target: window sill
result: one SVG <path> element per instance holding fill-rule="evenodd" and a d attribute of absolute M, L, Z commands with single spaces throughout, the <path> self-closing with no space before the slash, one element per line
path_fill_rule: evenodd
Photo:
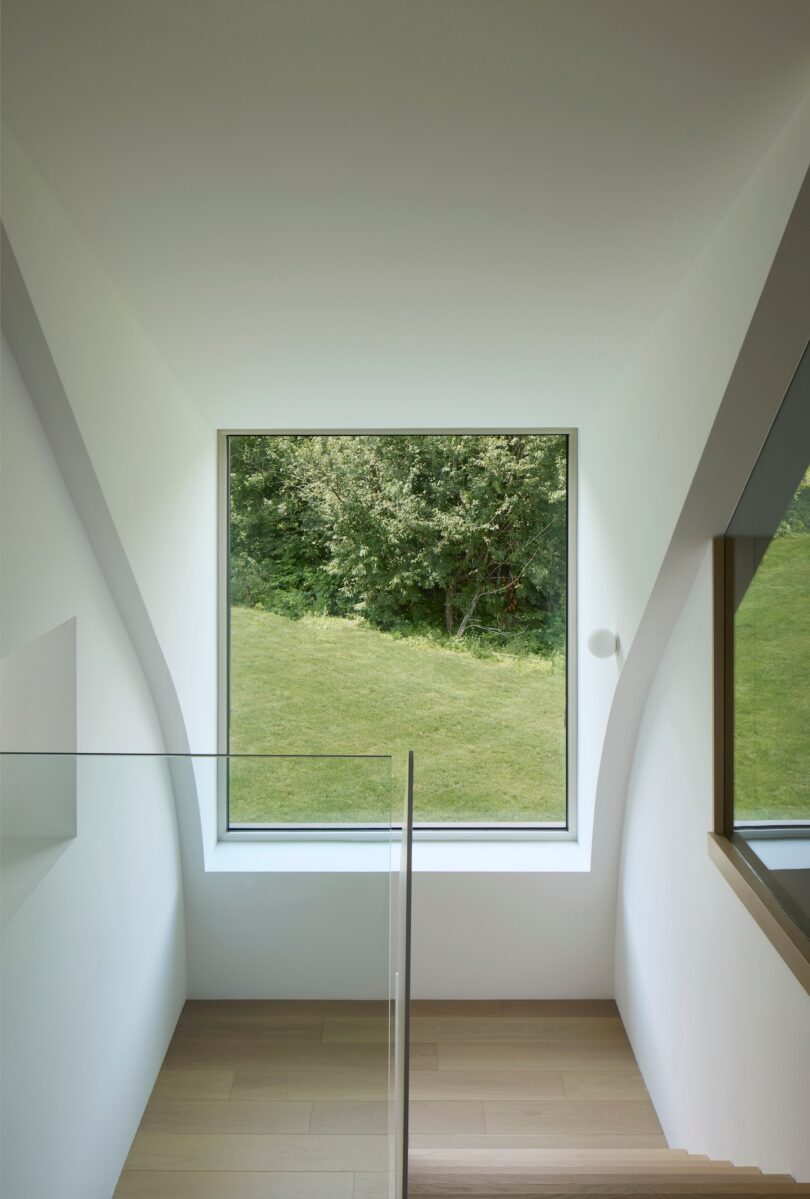
<path fill-rule="evenodd" d="M 810 941 L 790 918 L 743 856 L 726 836 L 709 833 L 709 855 L 766 936 L 807 992 L 810 993 Z"/>
<path fill-rule="evenodd" d="M 241 840 L 219 841 L 207 856 L 206 871 L 217 873 L 390 873 L 392 861 L 391 845 L 386 841 L 319 840 L 313 837 L 304 840 L 265 841 Z M 590 855 L 583 845 L 574 840 L 434 841 L 416 839 L 412 867 L 416 873 L 563 873 L 586 872 L 590 870 Z"/>

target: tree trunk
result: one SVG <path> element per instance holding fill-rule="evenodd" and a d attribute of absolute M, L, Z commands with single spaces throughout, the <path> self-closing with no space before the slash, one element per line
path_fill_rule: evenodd
<path fill-rule="evenodd" d="M 482 594 L 481 592 L 476 592 L 467 610 L 464 614 L 455 635 L 459 640 L 463 637 L 470 621 L 475 611 L 478 602 Z"/>
<path fill-rule="evenodd" d="M 455 593 L 453 588 L 449 587 L 445 589 L 445 623 L 447 634 L 453 636 L 454 612 L 454 607 Z"/>

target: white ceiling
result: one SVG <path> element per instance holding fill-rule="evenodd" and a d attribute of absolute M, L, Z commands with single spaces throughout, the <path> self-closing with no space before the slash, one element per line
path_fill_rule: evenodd
<path fill-rule="evenodd" d="M 807 90 L 810 79 L 809 0 L 63 0 L 3 0 L 3 99 L 5 120 L 93 250 L 180 382 L 212 423 L 225 427 L 582 424 L 614 380 Z"/>

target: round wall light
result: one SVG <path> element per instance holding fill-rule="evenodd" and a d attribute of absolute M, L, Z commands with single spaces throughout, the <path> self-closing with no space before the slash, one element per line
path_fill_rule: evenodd
<path fill-rule="evenodd" d="M 604 659 L 612 657 L 618 652 L 619 642 L 617 634 L 607 629 L 597 629 L 589 635 L 587 645 L 590 652 L 595 657 Z"/>

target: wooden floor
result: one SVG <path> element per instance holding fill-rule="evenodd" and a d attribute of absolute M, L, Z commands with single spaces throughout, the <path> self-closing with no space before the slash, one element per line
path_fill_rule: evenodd
<path fill-rule="evenodd" d="M 384 1006 L 364 1003 L 193 1002 L 187 1003 L 115 1195 L 122 1197 L 148 1196 L 298 1199 L 383 1199 L 388 1165 L 387 1112 L 387 1021 Z M 657 1148 L 666 1145 L 613 1002 L 559 1003 L 414 1003 L 412 1021 L 411 1128 L 413 1149 L 486 1149 L 557 1147 Z"/>
<path fill-rule="evenodd" d="M 388 1199 L 387 1022 L 384 1006 L 356 1002 L 188 1002 L 182 1015 L 114 1196 L 122 1199 Z M 411 1194 L 429 1196 L 583 1193 L 597 1186 L 600 1193 L 633 1193 L 627 1178 L 640 1171 L 650 1184 L 643 1194 L 664 1193 L 672 1170 L 689 1177 L 688 1193 L 696 1195 L 703 1178 L 718 1182 L 717 1166 L 668 1149 L 613 1002 L 421 1002 L 413 1003 L 411 1081 Z M 735 1172 L 735 1193 L 749 1193 L 754 1177 Z"/>

